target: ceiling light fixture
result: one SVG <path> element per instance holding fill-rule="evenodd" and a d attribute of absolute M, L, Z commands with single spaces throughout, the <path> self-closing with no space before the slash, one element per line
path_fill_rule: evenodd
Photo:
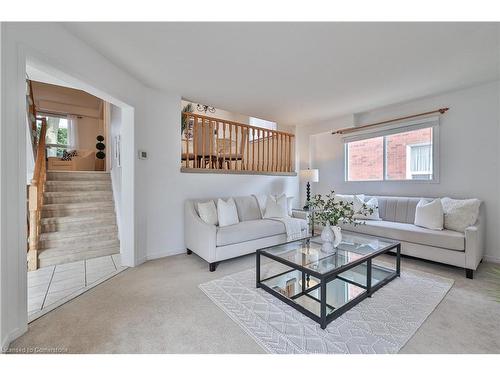
<path fill-rule="evenodd" d="M 207 113 L 207 111 L 211 113 L 215 113 L 216 109 L 212 106 L 205 105 L 199 104 L 197 104 L 197 109 L 200 113 L 201 112 Z"/>

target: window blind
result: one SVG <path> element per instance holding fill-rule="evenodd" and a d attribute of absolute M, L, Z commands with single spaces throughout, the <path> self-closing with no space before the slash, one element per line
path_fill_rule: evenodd
<path fill-rule="evenodd" d="M 410 157 L 411 159 L 410 163 L 411 163 L 410 167 L 412 173 L 429 173 L 432 169 L 431 165 L 432 159 L 431 154 L 432 150 L 430 145 L 417 145 L 415 146 L 411 146 L 411 153 Z"/>

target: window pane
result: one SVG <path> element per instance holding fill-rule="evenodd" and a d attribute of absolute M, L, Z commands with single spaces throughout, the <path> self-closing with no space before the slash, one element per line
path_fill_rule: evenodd
<path fill-rule="evenodd" d="M 433 168 L 432 165 L 432 128 L 427 128 L 386 136 L 386 179 L 391 180 L 423 180 L 428 180 L 432 179 Z"/>
<path fill-rule="evenodd" d="M 268 129 L 273 130 L 277 130 L 277 123 L 257 118 L 251 117 L 249 119 L 249 124 L 256 127 Z M 260 131 L 255 130 L 255 132 L 250 131 L 249 134 L 249 140 L 252 141 L 255 139 L 259 139 L 264 138 L 264 131 Z"/>
<path fill-rule="evenodd" d="M 68 122 L 67 118 L 61 117 L 51 116 L 46 115 L 42 116 L 45 117 L 47 122 L 46 138 L 47 150 L 47 157 L 62 157 L 64 151 L 67 147 L 68 143 Z"/>
<path fill-rule="evenodd" d="M 358 141 L 350 142 L 346 145 L 347 149 L 348 169 L 348 181 L 383 180 L 383 137 L 379 137 Z"/>

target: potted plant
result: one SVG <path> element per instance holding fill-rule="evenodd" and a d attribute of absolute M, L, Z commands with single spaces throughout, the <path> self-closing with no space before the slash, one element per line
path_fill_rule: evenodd
<path fill-rule="evenodd" d="M 364 215 L 368 215 L 373 213 L 374 209 L 368 207 L 364 202 L 359 210 L 355 211 L 353 202 L 347 202 L 343 200 L 335 199 L 336 193 L 332 190 L 330 193 L 325 195 L 317 194 L 313 197 L 309 204 L 310 209 L 312 209 L 312 214 L 314 217 L 314 221 L 324 226 L 321 237 L 324 243 L 331 244 L 335 247 L 341 242 L 342 238 L 341 229 L 338 225 L 340 223 L 351 223 L 355 225 L 363 224 L 364 222 L 354 218 L 355 214 Z"/>

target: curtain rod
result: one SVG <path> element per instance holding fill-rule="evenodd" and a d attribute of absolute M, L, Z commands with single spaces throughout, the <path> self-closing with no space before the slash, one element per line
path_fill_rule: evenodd
<path fill-rule="evenodd" d="M 450 109 L 447 107 L 431 111 L 412 115 L 393 119 L 365 125 L 346 128 L 340 129 L 332 132 L 331 134 L 345 134 L 358 131 L 364 129 L 389 123 L 423 116 L 436 113 L 443 114 Z"/>

